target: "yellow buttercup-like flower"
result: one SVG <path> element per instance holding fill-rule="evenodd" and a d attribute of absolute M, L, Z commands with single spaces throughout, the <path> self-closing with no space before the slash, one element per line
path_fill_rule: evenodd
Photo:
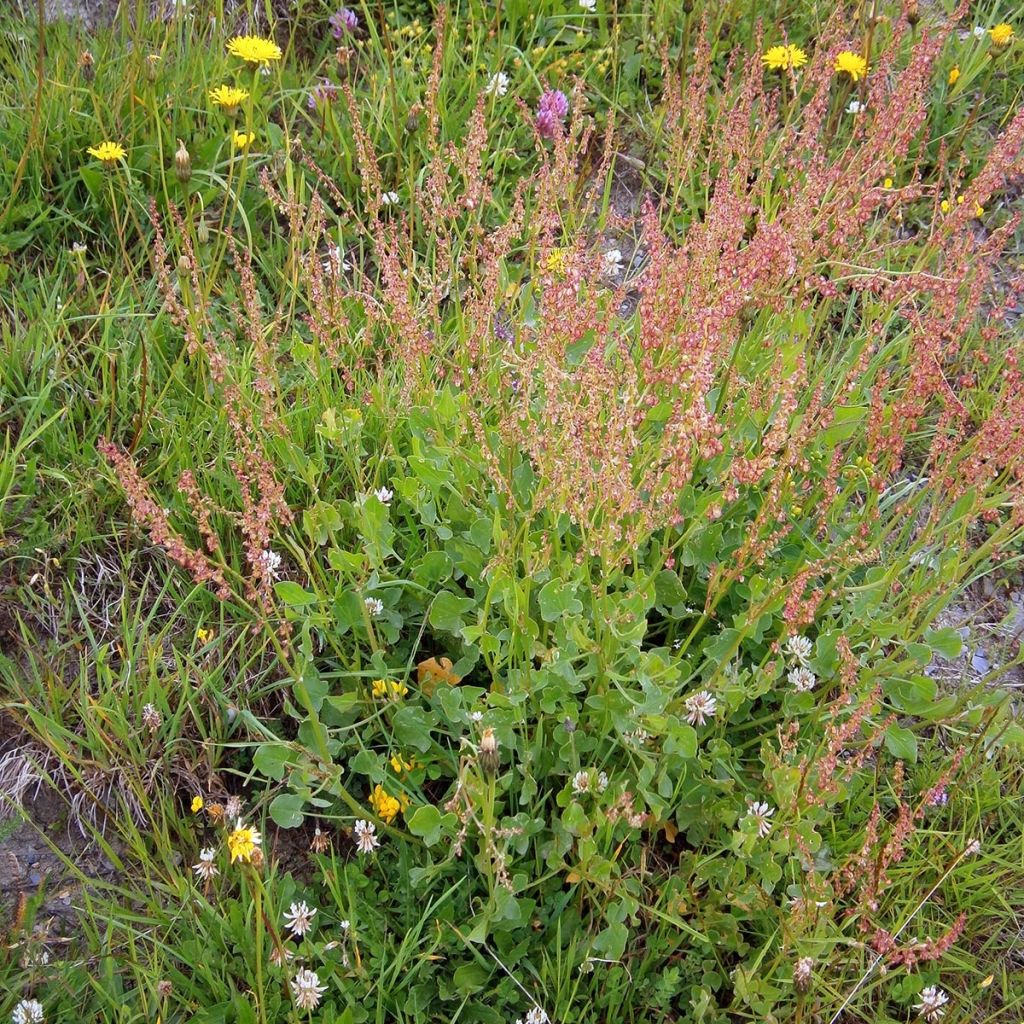
<path fill-rule="evenodd" d="M 227 45 L 228 52 L 252 65 L 264 65 L 281 60 L 282 52 L 279 46 L 271 40 L 256 36 L 236 36 L 229 41 Z"/>
<path fill-rule="evenodd" d="M 204 805 L 204 798 L 200 795 L 196 795 L 191 802 L 191 809 L 192 813 L 197 813 L 203 809 Z"/>
<path fill-rule="evenodd" d="M 960 77 L 961 72 L 958 66 L 954 66 L 949 72 L 947 81 L 950 86 L 954 85 Z"/>
<path fill-rule="evenodd" d="M 1014 29 L 1009 23 L 1001 23 L 989 30 L 989 34 L 992 44 L 998 47 L 1004 47 L 1008 45 L 1014 37 Z"/>
<path fill-rule="evenodd" d="M 855 82 L 868 74 L 868 65 L 863 56 L 851 51 L 842 51 L 836 57 L 834 68 L 837 73 L 845 73 Z"/>
<path fill-rule="evenodd" d="M 232 134 L 232 142 L 235 148 L 247 150 L 256 138 L 255 133 L 248 133 L 237 131 Z"/>
<path fill-rule="evenodd" d="M 220 106 L 226 113 L 231 114 L 235 113 L 240 104 L 249 97 L 249 91 L 225 84 L 209 91 L 209 97 L 212 102 Z"/>
<path fill-rule="evenodd" d="M 409 691 L 407 686 L 400 682 L 395 680 L 378 679 L 372 682 L 372 694 L 375 698 L 382 699 L 390 698 L 394 699 L 398 699 L 407 695 Z"/>
<path fill-rule="evenodd" d="M 111 141 L 103 141 L 95 146 L 87 148 L 87 151 L 90 155 L 99 160 L 105 165 L 110 166 L 122 159 L 127 155 L 125 149 L 118 143 Z"/>
<path fill-rule="evenodd" d="M 762 62 L 769 70 L 777 70 L 796 69 L 807 63 L 808 57 L 805 51 L 794 45 L 777 45 L 770 48 L 762 55 Z"/>
<path fill-rule="evenodd" d="M 258 831 L 245 825 L 239 820 L 236 828 L 229 834 L 227 840 L 231 862 L 241 861 L 247 863 L 251 861 L 256 849 L 261 843 L 261 836 Z"/>
<path fill-rule="evenodd" d="M 396 818 L 400 810 L 404 810 L 403 804 L 396 798 L 387 793 L 378 783 L 371 794 L 369 802 L 376 815 L 389 825 Z M 407 808 L 408 804 L 406 797 L 405 805 Z"/>

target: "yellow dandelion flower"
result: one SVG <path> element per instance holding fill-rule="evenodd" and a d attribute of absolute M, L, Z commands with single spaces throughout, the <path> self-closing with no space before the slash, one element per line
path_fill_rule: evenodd
<path fill-rule="evenodd" d="M 247 150 L 256 138 L 255 133 L 248 133 L 237 131 L 232 134 L 232 143 L 235 148 L 243 150 Z"/>
<path fill-rule="evenodd" d="M 127 154 L 125 149 L 118 143 L 111 141 L 104 141 L 94 146 L 87 149 L 88 154 L 99 160 L 106 166 L 111 166 L 118 161 L 124 159 Z"/>
<path fill-rule="evenodd" d="M 399 800 L 393 797 L 384 790 L 378 783 L 371 794 L 369 802 L 376 815 L 387 824 L 391 824 L 403 808 Z"/>
<path fill-rule="evenodd" d="M 989 30 L 989 34 L 992 44 L 998 47 L 1004 47 L 1008 45 L 1014 37 L 1014 29 L 1009 23 L 1001 23 Z"/>
<path fill-rule="evenodd" d="M 200 795 L 195 795 L 191 802 L 191 812 L 195 814 L 202 810 L 204 806 L 204 798 Z"/>
<path fill-rule="evenodd" d="M 868 74 L 868 65 L 863 56 L 851 51 L 842 51 L 837 55 L 833 69 L 840 74 L 846 73 L 854 83 Z"/>
<path fill-rule="evenodd" d="M 408 694 L 408 687 L 402 683 L 396 680 L 391 680 L 379 679 L 372 682 L 372 694 L 374 698 L 383 699 L 391 698 L 394 699 L 400 699 Z"/>
<path fill-rule="evenodd" d="M 889 189 L 893 188 L 894 183 L 892 177 L 886 177 L 883 184 L 884 188 Z"/>
<path fill-rule="evenodd" d="M 955 85 L 959 78 L 961 73 L 958 65 L 955 65 L 949 72 L 947 81 L 949 86 Z"/>
<path fill-rule="evenodd" d="M 253 828 L 244 825 L 240 820 L 236 828 L 229 834 L 227 840 L 231 862 L 241 861 L 247 863 L 251 861 L 257 848 L 261 843 L 261 834 Z"/>
<path fill-rule="evenodd" d="M 808 57 L 805 51 L 794 45 L 777 45 L 770 48 L 763 54 L 761 59 L 764 66 L 770 70 L 779 70 L 796 69 L 807 63 Z"/>
<path fill-rule="evenodd" d="M 280 48 L 274 41 L 257 36 L 236 36 L 229 41 L 227 45 L 228 52 L 252 65 L 267 65 L 272 62 L 281 60 L 282 52 Z"/>
<path fill-rule="evenodd" d="M 569 249 L 562 247 L 556 247 L 551 250 L 543 259 L 541 264 L 543 269 L 559 276 L 564 275 L 568 269 L 568 263 Z"/>
<path fill-rule="evenodd" d="M 224 84 L 209 91 L 209 97 L 212 102 L 221 107 L 227 114 L 234 114 L 238 108 L 249 96 L 249 91 Z"/>

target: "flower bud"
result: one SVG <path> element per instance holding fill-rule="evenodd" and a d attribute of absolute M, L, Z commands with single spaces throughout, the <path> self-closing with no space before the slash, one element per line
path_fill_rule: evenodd
<path fill-rule="evenodd" d="M 479 762 L 484 771 L 488 774 L 493 774 L 497 769 L 499 761 L 498 741 L 493 728 L 487 728 L 482 731 L 479 747 Z"/>
<path fill-rule="evenodd" d="M 175 166 L 176 174 L 180 182 L 186 183 L 190 180 L 192 171 L 191 159 L 183 141 L 184 140 L 178 139 L 178 148 L 175 155 Z"/>
<path fill-rule="evenodd" d="M 208 224 L 204 214 L 201 214 L 197 229 L 197 239 L 200 245 L 206 246 L 209 242 L 210 236 L 210 232 Z"/>
<path fill-rule="evenodd" d="M 191 270 L 190 264 L 188 258 L 183 254 L 179 256 L 177 263 L 177 272 L 182 277 L 186 277 L 190 276 Z"/>
<path fill-rule="evenodd" d="M 920 12 L 918 0 L 907 0 L 904 10 L 904 16 L 909 26 L 914 27 L 920 19 Z"/>
<path fill-rule="evenodd" d="M 162 58 L 160 54 L 152 53 L 145 58 L 145 65 L 146 77 L 151 83 L 157 80 L 159 72 L 159 63 Z"/>
<path fill-rule="evenodd" d="M 94 58 L 90 51 L 85 50 L 80 53 L 78 60 L 78 66 L 85 81 L 92 83 L 95 76 Z"/>

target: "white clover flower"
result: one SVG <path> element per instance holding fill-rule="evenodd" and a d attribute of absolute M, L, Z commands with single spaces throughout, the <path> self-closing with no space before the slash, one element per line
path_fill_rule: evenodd
<path fill-rule="evenodd" d="M 814 960 L 810 957 L 801 957 L 796 962 L 793 975 L 795 984 L 802 989 L 806 988 L 810 981 L 813 972 Z"/>
<path fill-rule="evenodd" d="M 301 939 L 311 927 L 313 918 L 317 912 L 316 908 L 311 908 L 303 901 L 298 903 L 291 903 L 290 908 L 283 916 L 285 923 L 295 936 Z"/>
<path fill-rule="evenodd" d="M 945 1012 L 945 1005 L 948 1001 L 948 996 L 943 990 L 935 986 L 928 986 L 922 990 L 920 994 L 921 1002 L 913 1006 L 918 1011 L 918 1015 L 927 1021 L 932 1022 L 940 1020 Z"/>
<path fill-rule="evenodd" d="M 772 826 L 771 818 L 774 813 L 774 809 L 764 802 L 753 802 L 748 805 L 748 811 L 746 818 L 755 822 L 757 826 L 758 835 L 762 838 L 766 838 L 770 834 Z"/>
<path fill-rule="evenodd" d="M 355 822 L 354 829 L 358 851 L 362 854 L 371 854 L 379 847 L 380 843 L 379 837 L 377 837 L 374 823 L 360 819 Z"/>
<path fill-rule="evenodd" d="M 296 1006 L 303 1010 L 312 1010 L 316 1008 L 327 989 L 325 985 L 321 987 L 319 978 L 316 972 L 308 969 L 300 969 L 290 982 Z"/>
<path fill-rule="evenodd" d="M 387 206 L 397 205 L 400 201 L 400 198 L 397 192 L 393 191 L 387 191 L 382 193 L 380 199 L 382 205 Z"/>
<path fill-rule="evenodd" d="M 382 486 L 374 491 L 374 496 L 384 505 L 389 505 L 394 496 L 394 492 L 385 486 Z"/>
<path fill-rule="evenodd" d="M 786 642 L 786 651 L 790 658 L 799 664 L 805 667 L 813 651 L 813 645 L 810 639 L 799 635 L 795 635 L 788 638 Z"/>
<path fill-rule="evenodd" d="M 598 775 L 597 784 L 597 789 L 599 793 L 604 793 L 608 787 L 609 779 L 607 773 L 601 770 Z"/>
<path fill-rule="evenodd" d="M 603 254 L 602 259 L 602 274 L 607 277 L 615 277 L 622 274 L 624 270 L 624 263 L 621 251 L 618 249 L 611 249 Z"/>
<path fill-rule="evenodd" d="M 281 556 L 268 548 L 258 556 L 260 561 L 267 576 L 272 579 L 277 579 L 282 562 Z"/>
<path fill-rule="evenodd" d="M 274 966 L 279 968 L 294 958 L 294 953 L 286 947 L 276 945 L 270 954 L 270 961 Z"/>
<path fill-rule="evenodd" d="M 484 91 L 486 95 L 494 95 L 499 98 L 504 96 L 508 90 L 510 82 L 510 77 L 504 72 L 500 71 L 490 76 Z"/>
<path fill-rule="evenodd" d="M 592 13 L 596 11 L 596 0 L 579 0 L 579 6 Z"/>
<path fill-rule="evenodd" d="M 867 105 L 856 100 L 851 100 L 846 109 L 846 113 L 853 115 L 857 115 L 863 112 L 867 109 Z"/>
<path fill-rule="evenodd" d="M 694 725 L 703 726 L 707 720 L 713 718 L 717 709 L 717 700 L 709 691 L 703 690 L 689 696 L 685 702 L 687 713 L 687 721 Z"/>
<path fill-rule="evenodd" d="M 192 868 L 196 875 L 205 882 L 210 881 L 220 873 L 214 862 L 216 852 L 216 848 L 205 848 L 200 850 L 198 863 L 194 864 Z"/>
<path fill-rule="evenodd" d="M 817 681 L 816 676 L 807 668 L 803 666 L 798 666 L 790 671 L 787 677 L 789 682 L 797 692 L 808 692 L 813 689 Z"/>
<path fill-rule="evenodd" d="M 590 787 L 590 775 L 588 771 L 580 770 L 573 776 L 572 783 L 572 787 L 575 793 L 582 794 L 588 791 Z"/>
<path fill-rule="evenodd" d="M 379 599 L 372 597 L 368 597 L 363 601 L 371 617 L 377 617 L 382 614 L 384 607 L 383 602 Z"/>
<path fill-rule="evenodd" d="M 533 1006 L 527 1013 L 525 1019 L 525 1024 L 548 1024 L 549 1019 L 545 1011 L 539 1006 Z M 518 1019 L 515 1024 L 524 1024 L 524 1020 Z"/>
<path fill-rule="evenodd" d="M 324 273 L 330 276 L 340 271 L 347 271 L 351 270 L 351 264 L 345 259 L 343 250 L 340 245 L 329 246 L 321 263 Z"/>
<path fill-rule="evenodd" d="M 17 1003 L 12 1013 L 12 1024 L 43 1024 L 45 1017 L 44 1011 L 41 1003 L 34 999 L 23 999 Z"/>

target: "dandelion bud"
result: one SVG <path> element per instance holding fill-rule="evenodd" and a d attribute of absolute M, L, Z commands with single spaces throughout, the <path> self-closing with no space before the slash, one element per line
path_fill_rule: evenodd
<path fill-rule="evenodd" d="M 688 16 L 692 13 L 694 8 L 694 4 L 693 0 L 684 0 L 682 6 L 682 10 L 684 14 Z"/>
<path fill-rule="evenodd" d="M 176 174 L 180 182 L 186 183 L 190 180 L 192 171 L 191 159 L 183 141 L 178 139 L 178 148 L 175 154 L 175 166 Z"/>
<path fill-rule="evenodd" d="M 78 59 L 78 67 L 85 81 L 92 82 L 95 76 L 94 58 L 90 51 L 86 50 L 81 52 Z"/>
<path fill-rule="evenodd" d="M 188 258 L 183 254 L 181 254 L 177 262 L 177 268 L 178 274 L 182 277 L 187 277 L 190 275 L 191 269 Z"/>
<path fill-rule="evenodd" d="M 417 131 L 420 125 L 420 116 L 422 109 L 422 105 L 416 103 L 408 112 L 405 125 L 406 132 L 411 134 Z"/>
<path fill-rule="evenodd" d="M 200 244 L 204 246 L 208 244 L 210 239 L 210 233 L 209 226 L 204 213 L 200 218 L 197 228 L 197 239 Z"/>
<path fill-rule="evenodd" d="M 482 731 L 479 748 L 479 762 L 484 771 L 490 774 L 496 771 L 499 763 L 498 740 L 492 728 L 487 728 Z"/>
<path fill-rule="evenodd" d="M 145 58 L 145 70 L 147 79 L 151 82 L 156 82 L 159 71 L 159 63 L 161 59 L 161 54 L 151 53 Z"/>
<path fill-rule="evenodd" d="M 904 14 L 906 20 L 909 26 L 914 27 L 920 19 L 920 12 L 918 0 L 909 0 L 905 7 Z"/>
<path fill-rule="evenodd" d="M 262 850 L 259 846 L 256 846 L 252 852 L 249 861 L 255 869 L 259 870 L 264 866 L 265 860 Z"/>

